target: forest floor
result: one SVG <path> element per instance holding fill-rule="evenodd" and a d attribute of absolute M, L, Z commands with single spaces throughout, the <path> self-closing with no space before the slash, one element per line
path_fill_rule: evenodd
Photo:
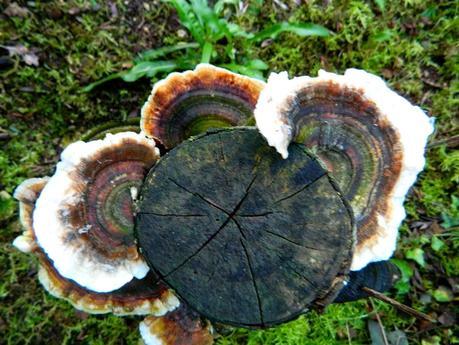
<path fill-rule="evenodd" d="M 285 32 L 278 40 L 266 40 L 250 47 L 250 55 L 266 62 L 270 71 L 288 71 L 290 75 L 316 75 L 319 68 L 342 73 L 348 67 L 362 68 L 383 77 L 391 87 L 436 118 L 436 130 L 429 140 L 426 168 L 411 191 L 406 203 L 407 217 L 402 227 L 395 257 L 404 277 L 389 294 L 398 300 L 438 319 L 438 323 L 421 322 L 375 300 L 366 300 L 328 307 L 323 313 L 311 312 L 290 323 L 263 331 L 236 329 L 217 339 L 217 344 L 379 344 L 373 325 L 379 316 L 390 344 L 459 344 L 459 330 L 455 323 L 458 312 L 459 288 L 459 192 L 459 116 L 459 3 L 455 1 L 419 0 L 369 1 L 257 1 L 245 9 L 230 4 L 238 1 L 229 1 L 225 16 L 250 32 L 284 20 L 311 22 L 325 26 L 335 34 L 328 37 L 301 37 Z M 170 6 L 158 1 L 83 1 L 16 1 L 0 0 L 0 111 L 0 344 L 135 344 L 139 343 L 138 324 L 141 317 L 96 316 L 77 311 L 66 302 L 53 298 L 38 284 L 36 258 L 17 251 L 10 243 L 21 232 L 16 201 L 12 197 L 15 187 L 26 178 L 52 174 L 61 150 L 93 127 L 111 121 L 119 122 L 138 116 L 155 80 L 144 78 L 132 83 L 116 80 L 103 84 L 89 92 L 82 92 L 83 87 L 112 73 L 131 67 L 135 55 L 145 50 L 192 39 L 179 21 L 176 13 Z M 236 46 L 236 59 L 247 54 Z"/>

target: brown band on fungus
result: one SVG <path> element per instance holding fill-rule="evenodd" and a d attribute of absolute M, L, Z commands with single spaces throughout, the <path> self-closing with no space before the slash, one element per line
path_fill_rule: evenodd
<path fill-rule="evenodd" d="M 263 82 L 206 64 L 197 65 L 195 70 L 182 73 L 172 73 L 165 79 L 155 84 L 151 95 L 142 110 L 141 128 L 147 136 L 157 138 L 169 149 L 175 146 L 188 137 L 204 132 L 210 128 L 243 125 L 251 118 L 260 92 L 264 86 Z"/>
<path fill-rule="evenodd" d="M 362 246 L 366 246 L 375 238 L 379 237 L 377 215 L 390 212 L 390 200 L 386 197 L 393 189 L 401 170 L 402 165 L 403 153 L 398 133 L 387 122 L 373 103 L 364 97 L 361 90 L 344 87 L 331 81 L 314 84 L 299 90 L 289 111 L 291 120 L 294 125 L 294 141 L 304 144 L 318 155 L 338 182 L 345 196 L 350 202 L 354 212 L 357 224 L 357 250 Z"/>
<path fill-rule="evenodd" d="M 97 314 L 110 312 L 119 315 L 126 315 L 130 314 L 143 315 L 149 314 L 161 315 L 177 307 L 179 303 L 174 294 L 151 272 L 144 278 L 140 280 L 135 278 L 119 289 L 108 293 L 96 293 L 78 285 L 75 281 L 62 277 L 54 267 L 51 261 L 36 243 L 33 227 L 33 212 L 36 201 L 47 182 L 49 178 L 34 178 L 25 181 L 16 189 L 14 197 L 18 200 L 21 214 L 21 222 L 24 231 L 20 237 L 26 237 L 31 244 L 32 252 L 39 258 L 39 280 L 46 290 L 54 296 L 66 300 L 76 308 L 85 312 Z"/>
<path fill-rule="evenodd" d="M 63 299 L 69 302 L 77 309 L 93 314 L 112 313 L 116 315 L 162 315 L 167 312 L 176 308 L 179 303 L 173 292 L 166 287 L 163 283 L 159 282 L 157 277 L 153 273 L 149 272 L 146 277 L 140 280 L 135 278 L 121 288 L 117 290 L 106 293 L 95 293 L 60 275 L 43 252 L 40 249 L 37 253 L 40 262 L 39 279 L 44 288 L 55 297 Z"/>
<path fill-rule="evenodd" d="M 189 309 L 189 308 L 182 304 L 181 307 L 161 317 L 148 316 L 140 325 L 140 331 L 143 339 L 146 345 L 209 345 L 213 344 L 212 328 L 209 323 L 201 319 L 199 315 Z"/>
<path fill-rule="evenodd" d="M 104 293 L 117 290 L 134 278 L 141 279 L 147 274 L 149 268 L 139 254 L 133 237 L 134 219 L 133 205 L 145 175 L 159 157 L 159 151 L 155 146 L 155 142 L 142 135 L 131 132 L 122 132 L 112 135 L 108 134 L 104 139 L 87 142 L 79 141 L 68 146 L 63 152 L 55 173 L 49 180 L 36 204 L 34 215 L 34 228 L 38 243 L 54 265 L 61 276 L 73 280 L 89 290 Z"/>

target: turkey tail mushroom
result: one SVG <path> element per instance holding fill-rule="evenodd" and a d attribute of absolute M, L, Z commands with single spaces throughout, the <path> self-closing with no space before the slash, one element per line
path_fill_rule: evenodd
<path fill-rule="evenodd" d="M 212 327 L 209 322 L 200 319 L 199 315 L 192 311 L 182 303 L 180 308 L 161 317 L 149 316 L 140 323 L 139 328 L 142 339 L 146 345 L 209 345 L 213 344 L 213 332 Z"/>
<path fill-rule="evenodd" d="M 357 242 L 351 269 L 359 270 L 371 262 L 386 260 L 391 256 L 395 248 L 398 228 L 405 215 L 403 204 L 406 194 L 425 164 L 424 151 L 427 139 L 433 130 L 433 119 L 428 117 L 420 108 L 412 105 L 405 99 L 389 89 L 382 79 L 362 70 L 348 69 L 343 76 L 320 70 L 317 78 L 299 77 L 289 80 L 286 72 L 271 75 L 265 88 L 262 92 L 255 111 L 256 125 L 270 145 L 275 147 L 284 158 L 288 158 L 288 146 L 291 141 L 303 144 L 317 154 L 336 179 L 353 209 L 357 223 Z"/>
<path fill-rule="evenodd" d="M 106 313 L 110 312 L 119 315 L 142 315 L 151 314 L 160 316 L 174 309 L 180 304 L 175 296 L 152 272 L 148 272 L 147 276 L 142 279 L 134 278 L 121 287 L 109 292 L 96 292 L 78 283 L 76 279 L 65 278 L 54 266 L 54 262 L 37 241 L 34 218 L 37 199 L 41 198 L 42 192 L 50 178 L 32 178 L 25 181 L 17 187 L 14 196 L 19 202 L 21 224 L 24 232 L 13 241 L 13 245 L 23 252 L 32 253 L 38 257 L 40 266 L 38 276 L 41 283 L 47 291 L 57 298 L 65 299 L 77 309 L 94 314 Z M 43 237 L 52 237 L 57 235 L 52 232 L 54 228 L 50 226 L 43 230 Z M 114 190 L 124 188 L 121 183 L 125 177 L 121 174 L 115 182 Z M 82 250 L 90 255 L 90 250 L 94 250 L 90 243 L 83 242 Z M 154 148 L 149 145 L 145 149 L 152 150 L 152 154 L 156 155 Z M 133 138 L 131 134 L 123 134 L 124 141 L 128 137 Z M 66 260 L 75 253 L 69 252 L 69 256 L 59 260 Z M 72 227 L 67 225 L 66 229 L 70 231 Z M 109 259 L 103 265 L 110 265 Z M 79 211 L 84 213 L 84 207 Z M 101 158 L 99 163 L 105 161 Z M 100 268 L 95 268 L 95 273 Z M 114 145 L 115 150 L 118 145 Z M 116 141 L 120 139 L 111 139 Z"/>
<path fill-rule="evenodd" d="M 181 73 L 172 73 L 165 79 L 155 84 L 151 94 L 141 110 L 141 128 L 144 134 L 149 137 L 157 139 L 168 149 L 172 148 L 187 138 L 204 132 L 208 129 L 241 125 L 245 125 L 253 116 L 253 111 L 257 102 L 259 94 L 265 84 L 264 82 L 231 72 L 225 69 L 206 64 L 199 64 L 194 70 Z"/>

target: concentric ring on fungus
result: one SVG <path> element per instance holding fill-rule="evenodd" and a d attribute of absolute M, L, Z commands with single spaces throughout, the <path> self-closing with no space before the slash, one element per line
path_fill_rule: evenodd
<path fill-rule="evenodd" d="M 132 132 L 122 132 L 114 135 L 108 134 L 104 139 L 87 142 L 80 141 L 70 145 L 63 151 L 55 173 L 48 181 L 36 203 L 33 215 L 33 228 L 38 244 L 53 262 L 54 266 L 61 276 L 73 280 L 81 286 L 96 292 L 107 292 L 117 290 L 134 278 L 141 279 L 145 277 L 149 269 L 137 250 L 133 235 L 133 224 L 134 220 L 132 204 L 145 175 L 152 165 L 157 161 L 159 154 L 153 140 Z"/>
<path fill-rule="evenodd" d="M 145 135 L 158 139 L 168 149 L 172 148 L 187 138 L 204 132 L 210 128 L 215 128 L 244 125 L 251 119 L 261 90 L 266 86 L 264 82 L 207 64 L 199 64 L 194 70 L 181 73 L 171 73 L 167 78 L 156 83 L 147 101 L 144 105 L 141 112 L 141 129 Z"/>
<path fill-rule="evenodd" d="M 171 290 L 167 289 L 165 285 L 157 281 L 157 277 L 151 272 L 142 280 L 134 279 L 119 289 L 108 293 L 97 293 L 84 288 L 73 281 L 62 277 L 53 266 L 52 262 L 37 244 L 33 227 L 33 214 L 35 203 L 49 178 L 31 178 L 20 184 L 13 195 L 19 202 L 21 224 L 24 232 L 14 240 L 13 245 L 23 252 L 31 252 L 39 258 L 39 270 L 38 274 L 39 280 L 46 290 L 54 296 L 66 300 L 76 308 L 92 314 L 106 313 L 111 312 L 118 315 L 126 315 L 130 314 L 141 315 L 152 314 L 158 316 L 162 315 L 178 306 L 179 302 Z"/>
<path fill-rule="evenodd" d="M 145 344 L 148 345 L 209 345 L 213 344 L 212 327 L 209 322 L 204 321 L 200 319 L 199 315 L 189 309 L 189 308 L 181 304 L 181 307 L 161 317 L 149 316 L 142 321 L 139 326 L 140 333 Z"/>
<path fill-rule="evenodd" d="M 289 80 L 286 72 L 271 74 L 266 87 L 261 94 L 255 112 L 257 126 L 270 145 L 275 147 L 284 158 L 288 157 L 287 147 L 292 140 L 313 149 L 337 179 L 346 197 L 351 203 L 357 222 L 357 242 L 351 270 L 359 270 L 371 262 L 389 259 L 395 249 L 398 228 L 405 215 L 403 204 L 406 194 L 425 164 L 424 151 L 427 139 L 433 130 L 433 121 L 418 107 L 413 106 L 405 99 L 389 89 L 381 78 L 361 70 L 349 69 L 342 75 L 320 71 L 317 78 L 299 77 Z"/>

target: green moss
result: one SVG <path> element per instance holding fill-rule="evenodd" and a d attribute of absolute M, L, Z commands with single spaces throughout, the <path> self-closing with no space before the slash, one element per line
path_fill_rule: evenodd
<path fill-rule="evenodd" d="M 191 40 L 189 34 L 182 36 L 175 14 L 165 5 L 147 5 L 140 1 L 115 1 L 119 16 L 113 17 L 107 1 L 79 1 L 18 2 L 29 9 L 30 13 L 26 18 L 2 16 L 0 22 L 0 45 L 12 45 L 20 43 L 37 50 L 40 61 L 39 67 L 25 65 L 17 56 L 15 68 L 0 70 L 0 128 L 8 133 L 10 138 L 0 142 L 0 213 L 0 343 L 13 344 L 106 344 L 137 344 L 139 317 L 89 316 L 76 312 L 71 306 L 48 295 L 40 286 L 36 277 L 36 262 L 32 257 L 18 252 L 9 244 L 20 232 L 16 208 L 9 197 L 17 185 L 26 178 L 51 174 L 62 149 L 89 129 L 112 121 L 120 123 L 138 114 L 151 89 L 151 82 L 145 79 L 132 84 L 114 81 L 97 88 L 90 93 L 81 93 L 82 87 L 107 75 L 128 68 L 138 51 Z M 350 67 L 364 68 L 385 78 L 391 86 L 437 118 L 435 135 L 431 137 L 426 169 L 410 196 L 407 205 L 409 221 L 429 219 L 438 224 L 456 215 L 451 194 L 457 193 L 459 177 L 457 145 L 451 138 L 459 133 L 457 110 L 459 104 L 458 3 L 453 1 L 396 0 L 387 2 L 383 12 L 371 1 L 308 1 L 297 8 L 291 1 L 290 10 L 283 10 L 269 2 L 254 2 L 245 14 L 235 14 L 235 7 L 228 5 L 224 15 L 250 32 L 282 20 L 314 22 L 325 26 L 335 33 L 330 38 L 300 37 L 285 32 L 277 40 L 247 47 L 241 42 L 235 42 L 237 60 L 259 58 L 268 63 L 271 71 L 287 70 L 292 75 L 315 75 L 320 68 L 341 72 Z M 322 315 L 312 312 L 288 324 L 264 331 L 236 330 L 218 340 L 220 344 L 348 344 L 347 331 L 352 333 L 352 344 L 368 344 L 366 321 L 370 318 L 368 301 L 342 305 L 331 305 Z M 396 256 L 403 259 L 407 250 L 419 247 L 426 253 L 426 268 L 418 268 L 424 288 L 434 290 L 434 284 L 445 284 L 444 276 L 451 277 L 459 273 L 457 228 L 441 229 L 441 239 L 445 244 L 439 251 L 432 251 L 430 243 L 420 241 L 421 236 L 431 239 L 430 229 L 412 230 L 404 223 Z M 412 319 L 381 303 L 375 303 L 387 330 L 401 329 L 406 331 L 411 344 L 421 343 L 423 338 L 438 336 L 444 343 L 449 335 L 440 329 L 418 334 Z M 434 304 L 422 305 L 411 284 L 404 300 L 427 312 L 439 312 Z M 11 1 L 0 0 L 0 14 Z M 223 54 L 225 42 L 221 42 L 216 51 Z"/>

